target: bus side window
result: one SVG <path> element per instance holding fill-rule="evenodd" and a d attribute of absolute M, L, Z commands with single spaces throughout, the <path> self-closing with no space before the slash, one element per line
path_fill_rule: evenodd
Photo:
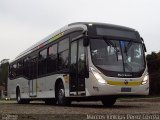
<path fill-rule="evenodd" d="M 47 63 L 46 65 L 47 61 L 47 49 L 45 49 L 39 52 L 39 56 L 38 69 L 38 75 L 43 75 L 47 73 Z"/>
<path fill-rule="evenodd" d="M 10 80 L 13 79 L 12 72 L 13 66 L 11 64 L 9 67 L 9 78 Z"/>
<path fill-rule="evenodd" d="M 30 68 L 29 59 L 28 57 L 24 59 L 24 67 L 23 74 L 28 80 L 30 76 L 29 66 Z"/>
<path fill-rule="evenodd" d="M 9 70 L 9 77 L 11 80 L 15 78 L 16 76 L 16 72 L 14 67 L 16 66 L 12 65 L 14 64 L 10 65 Z"/>
<path fill-rule="evenodd" d="M 23 59 L 21 62 L 20 60 L 17 64 L 17 76 L 22 76 L 23 74 L 23 66 L 24 68 L 23 63 Z"/>
<path fill-rule="evenodd" d="M 68 68 L 68 64 L 69 60 L 68 62 L 69 56 L 69 38 L 65 38 L 65 39 L 59 42 L 58 53 L 58 69 L 60 70 L 67 69 Z"/>
<path fill-rule="evenodd" d="M 14 64 L 10 66 L 10 72 L 9 75 L 10 73 L 10 78 L 13 79 L 15 79 L 17 76 L 17 63 L 14 63 Z"/>
<path fill-rule="evenodd" d="M 81 40 L 83 39 L 79 40 L 79 44 L 78 57 L 78 71 L 80 75 L 84 76 L 85 74 L 85 52 L 84 54 L 85 50 L 84 52 L 83 40 Z"/>
<path fill-rule="evenodd" d="M 57 70 L 57 44 L 55 44 L 51 46 L 48 48 L 48 56 L 49 54 L 47 61 L 47 73 L 50 73 L 58 71 Z"/>

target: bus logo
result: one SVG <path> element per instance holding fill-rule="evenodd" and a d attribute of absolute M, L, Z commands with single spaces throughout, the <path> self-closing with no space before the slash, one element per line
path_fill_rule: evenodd
<path fill-rule="evenodd" d="M 126 79 L 124 82 L 125 85 L 128 85 L 128 81 Z"/>
<path fill-rule="evenodd" d="M 118 77 L 132 77 L 132 75 L 130 74 L 122 74 L 124 73 L 120 74 L 119 72 Z"/>

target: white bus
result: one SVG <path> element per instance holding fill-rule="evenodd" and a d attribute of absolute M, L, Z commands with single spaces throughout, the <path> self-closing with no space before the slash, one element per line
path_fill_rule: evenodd
<path fill-rule="evenodd" d="M 50 104 L 67 105 L 71 104 L 71 101 L 78 101 L 89 100 L 96 101 L 100 100 L 106 106 L 111 106 L 115 103 L 117 98 L 122 96 L 149 95 L 149 78 L 145 56 L 146 48 L 143 40 L 137 31 L 131 28 L 116 25 L 97 23 L 77 22 L 79 23 L 73 23 L 66 26 L 55 32 L 23 52 L 12 61 L 10 63 L 8 85 L 8 93 L 11 98 L 16 98 L 18 103 L 28 103 L 33 100 L 44 100 L 46 104 Z"/>

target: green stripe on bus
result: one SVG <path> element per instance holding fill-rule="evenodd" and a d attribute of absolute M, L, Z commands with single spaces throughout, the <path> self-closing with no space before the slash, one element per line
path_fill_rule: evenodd
<path fill-rule="evenodd" d="M 64 35 L 64 32 L 63 32 L 59 34 L 50 39 L 49 42 L 52 42 L 56 40 Z"/>

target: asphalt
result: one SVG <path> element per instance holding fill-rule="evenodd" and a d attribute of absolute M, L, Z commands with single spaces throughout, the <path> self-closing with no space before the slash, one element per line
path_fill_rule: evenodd
<path fill-rule="evenodd" d="M 73 102 L 71 106 L 65 106 L 49 105 L 45 105 L 44 102 L 40 101 L 34 101 L 29 104 L 17 104 L 16 101 L 12 100 L 1 100 L 0 103 L 0 118 L 3 120 L 14 120 L 67 120 L 96 120 L 94 119 L 103 120 L 107 119 L 112 120 L 132 120 L 136 119 L 145 120 L 160 120 L 160 97 L 155 97 L 157 98 L 134 98 L 128 99 L 130 98 L 124 99 L 118 99 L 114 106 L 109 108 L 104 107 L 101 103 L 102 102 Z M 8 118 L 13 118 L 11 119 Z"/>

